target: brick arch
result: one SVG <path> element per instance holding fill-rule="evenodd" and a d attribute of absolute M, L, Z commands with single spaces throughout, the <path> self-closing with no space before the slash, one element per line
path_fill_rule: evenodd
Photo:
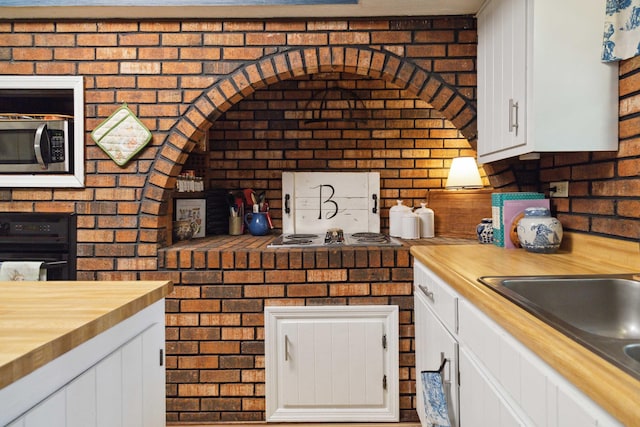
<path fill-rule="evenodd" d="M 195 144 L 215 120 L 237 103 L 260 88 L 299 76 L 328 72 L 344 72 L 381 79 L 394 84 L 433 106 L 470 141 L 472 148 L 476 149 L 476 109 L 474 101 L 461 94 L 457 88 L 445 82 L 439 74 L 424 70 L 411 61 L 391 53 L 364 47 L 312 47 L 308 48 L 291 49 L 273 54 L 244 66 L 217 82 L 196 99 L 174 127 L 163 144 L 153 166 L 153 171 L 143 193 L 142 213 L 147 216 L 149 228 L 164 229 L 168 224 L 163 223 L 164 204 L 179 172 Z M 166 237 L 158 233 L 157 242 L 163 242 Z M 171 219 L 165 218 L 166 223 Z"/>

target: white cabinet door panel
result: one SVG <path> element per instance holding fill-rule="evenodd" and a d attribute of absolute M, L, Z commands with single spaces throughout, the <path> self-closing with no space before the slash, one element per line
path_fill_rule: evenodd
<path fill-rule="evenodd" d="M 428 300 L 418 287 L 414 295 L 416 350 L 415 348 L 416 366 L 416 405 L 418 413 L 423 425 L 427 425 L 425 417 L 423 390 L 420 372 L 436 370 L 441 365 L 443 358 L 447 360 L 443 371 L 444 391 L 447 399 L 449 418 L 452 426 L 458 426 L 458 408 L 459 404 L 458 391 L 458 344 L 455 338 L 449 333 L 428 304 Z"/>
<path fill-rule="evenodd" d="M 522 426 L 526 425 L 518 417 L 496 390 L 491 383 L 481 372 L 482 368 L 476 363 L 472 361 L 472 357 L 464 349 L 460 349 L 459 358 L 461 376 L 460 381 L 460 427 L 501 427 Z"/>
<path fill-rule="evenodd" d="M 97 420 L 97 404 L 95 391 L 96 387 L 96 368 L 91 368 L 68 385 L 66 389 L 66 407 L 67 427 L 89 427 L 96 426 Z"/>
<path fill-rule="evenodd" d="M 64 390 L 60 390 L 51 396 L 37 406 L 25 416 L 25 427 L 40 427 L 44 426 L 51 427 L 66 427 L 65 400 L 65 395 Z"/>
<path fill-rule="evenodd" d="M 117 427 L 122 426 L 122 415 L 123 411 L 122 404 L 122 363 L 121 350 L 119 349 L 105 359 L 96 367 L 97 387 L 97 401 L 98 427 Z"/>
<path fill-rule="evenodd" d="M 267 421 L 398 421 L 399 414 L 398 367 L 398 306 L 326 306 L 322 307 L 266 307 L 265 312 L 266 397 Z"/>
<path fill-rule="evenodd" d="M 379 322 L 357 321 L 339 322 L 311 320 L 311 321 L 283 322 L 282 329 L 288 348 L 288 359 L 284 365 L 283 380 L 287 385 L 283 402 L 288 407 L 315 405 L 320 406 L 344 406 L 383 405 L 382 383 L 383 379 L 382 347 L 383 325 Z"/>

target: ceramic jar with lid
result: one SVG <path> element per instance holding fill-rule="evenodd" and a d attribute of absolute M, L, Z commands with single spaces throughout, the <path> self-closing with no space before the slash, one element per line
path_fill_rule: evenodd
<path fill-rule="evenodd" d="M 425 238 L 430 238 L 434 237 L 435 233 L 434 226 L 434 211 L 431 209 L 426 207 L 426 203 L 421 203 L 421 208 L 415 210 L 415 212 L 418 216 L 420 221 L 420 237 Z"/>
<path fill-rule="evenodd" d="M 402 226 L 401 239 L 420 239 L 420 220 L 417 214 L 410 210 L 404 214 L 402 218 Z"/>
<path fill-rule="evenodd" d="M 518 222 L 517 229 L 518 238 L 522 247 L 529 252 L 544 253 L 554 253 L 559 249 L 563 235 L 563 230 L 560 221 L 550 215 L 549 209 L 541 207 L 532 207 L 524 209 L 524 217 Z"/>
<path fill-rule="evenodd" d="M 389 234 L 394 237 L 401 237 L 402 233 L 402 220 L 405 213 L 411 212 L 411 208 L 407 206 L 403 205 L 402 200 L 397 200 L 397 205 L 390 207 L 389 220 L 390 224 L 389 229 Z"/>
<path fill-rule="evenodd" d="M 483 218 L 477 226 L 476 230 L 478 241 L 483 244 L 493 243 L 493 222 L 492 218 Z"/>

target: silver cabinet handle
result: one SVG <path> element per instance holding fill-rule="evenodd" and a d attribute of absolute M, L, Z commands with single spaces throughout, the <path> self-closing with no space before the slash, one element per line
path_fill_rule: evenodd
<path fill-rule="evenodd" d="M 433 292 L 429 290 L 426 286 L 422 285 L 418 285 L 419 289 L 425 294 L 425 296 L 433 302 L 434 302 L 434 296 Z"/>
<path fill-rule="evenodd" d="M 285 349 L 284 351 L 285 361 L 288 361 L 288 352 L 289 354 L 288 344 L 289 342 L 288 337 L 285 333 L 284 339 L 284 343 Z"/>
<path fill-rule="evenodd" d="M 514 99 L 509 99 L 509 132 L 515 131 L 516 137 L 518 134 L 519 121 L 518 118 L 519 116 L 518 111 L 519 109 L 518 102 L 514 102 Z"/>

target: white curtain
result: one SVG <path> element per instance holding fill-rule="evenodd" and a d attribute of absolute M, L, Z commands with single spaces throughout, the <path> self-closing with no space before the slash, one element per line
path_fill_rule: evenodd
<path fill-rule="evenodd" d="M 604 32 L 602 60 L 608 62 L 629 58 L 640 54 L 640 0 L 606 0 L 606 11 L 604 27 Z"/>

